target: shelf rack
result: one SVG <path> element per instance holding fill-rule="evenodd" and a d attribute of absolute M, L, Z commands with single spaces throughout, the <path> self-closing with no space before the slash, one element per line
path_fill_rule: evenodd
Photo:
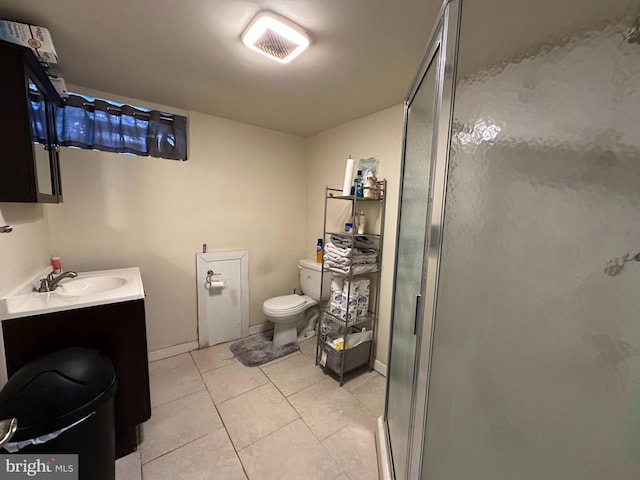
<path fill-rule="evenodd" d="M 332 237 L 339 236 L 350 241 L 352 248 L 346 258 L 348 263 L 338 270 L 323 254 L 322 269 L 322 289 L 325 289 L 325 276 L 330 274 L 332 286 L 347 282 L 349 286 L 343 293 L 341 302 L 336 302 L 334 296 L 340 291 L 333 287 L 329 300 L 322 305 L 317 335 L 316 364 L 324 368 L 328 368 L 339 376 L 340 385 L 344 385 L 344 373 L 367 364 L 371 370 L 373 366 L 379 310 L 381 267 L 384 233 L 386 194 L 387 180 L 376 181 L 376 187 L 364 190 L 366 197 L 359 197 L 355 195 L 343 195 L 340 189 L 325 187 L 323 229 L 323 246 L 331 241 Z M 358 273 L 354 273 L 354 246 L 358 237 L 364 237 L 377 245 L 376 267 L 371 271 Z M 329 206 L 330 202 L 350 202 L 350 208 L 345 219 L 354 225 L 350 232 L 338 231 L 334 228 L 328 228 Z M 342 338 L 344 343 L 348 334 L 360 331 L 363 327 L 372 332 L 372 338 L 349 348 L 336 349 L 332 344 L 333 340 Z M 363 295 L 358 295 L 354 302 L 352 284 L 365 279 L 369 279 L 368 309 L 358 315 L 358 302 L 362 300 Z M 363 234 L 357 234 L 356 217 L 360 210 L 366 210 L 365 218 L 377 215 L 377 222 L 367 221 L 367 228 Z M 326 292 L 321 291 L 321 298 L 325 298 Z M 355 305 L 355 314 L 350 313 Z"/>

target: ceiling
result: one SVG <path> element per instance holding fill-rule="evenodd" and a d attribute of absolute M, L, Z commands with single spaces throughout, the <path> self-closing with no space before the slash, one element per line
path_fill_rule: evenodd
<path fill-rule="evenodd" d="M 422 58 L 440 6 L 440 0 L 351 0 L 125 0 L 94 1 L 80 0 L 0 0 L 0 18 L 47 27 L 51 33 L 66 83 L 186 110 L 196 111 L 305 137 L 343 123 L 401 103 L 405 97 Z M 252 18 L 262 10 L 270 10 L 301 25 L 311 36 L 311 47 L 290 64 L 281 65 L 245 48 L 239 36 Z"/>

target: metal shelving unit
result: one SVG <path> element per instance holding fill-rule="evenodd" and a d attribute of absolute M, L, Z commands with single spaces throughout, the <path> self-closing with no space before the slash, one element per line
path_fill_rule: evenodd
<path fill-rule="evenodd" d="M 322 286 L 324 290 L 326 274 L 331 276 L 331 298 L 321 306 L 317 335 L 316 364 L 336 372 L 343 386 L 345 373 L 366 364 L 372 369 L 373 365 L 379 309 L 381 266 L 384 232 L 386 193 L 386 180 L 377 181 L 376 188 L 370 190 L 366 197 L 358 197 L 354 195 L 343 196 L 340 189 L 325 187 L 323 231 L 323 241 L 325 246 L 334 239 L 338 238 L 351 245 L 350 252 L 344 256 L 343 264 L 338 269 L 327 257 L 327 253 L 323 254 L 322 271 Z M 327 229 L 328 209 L 330 202 L 350 202 L 350 219 L 353 226 L 351 232 L 338 231 Z M 361 242 L 376 245 L 375 269 L 365 272 L 358 272 L 363 267 L 358 262 L 358 255 L 354 256 L 354 245 L 358 246 Z M 371 333 L 371 339 L 362 342 L 353 347 L 346 343 L 347 334 L 360 332 L 364 328 Z M 376 226 L 368 219 L 364 234 L 357 234 L 356 217 L 359 211 L 365 211 L 365 218 L 377 217 Z M 321 299 L 327 292 L 321 291 Z M 341 338 L 343 342 L 341 349 L 339 343 Z M 361 292 L 360 285 L 364 286 Z"/>

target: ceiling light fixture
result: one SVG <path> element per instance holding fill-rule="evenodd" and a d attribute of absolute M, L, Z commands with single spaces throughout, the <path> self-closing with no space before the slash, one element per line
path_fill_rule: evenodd
<path fill-rule="evenodd" d="M 280 63 L 288 63 L 302 53 L 309 46 L 309 38 L 302 28 L 290 21 L 284 18 L 269 12 L 262 12 L 257 15 L 247 27 L 242 35 L 243 42 L 247 47 Z"/>

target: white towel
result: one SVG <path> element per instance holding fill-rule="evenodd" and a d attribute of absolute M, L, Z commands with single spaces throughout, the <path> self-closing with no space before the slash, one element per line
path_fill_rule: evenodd
<path fill-rule="evenodd" d="M 325 254 L 330 253 L 336 256 L 345 257 L 349 257 L 351 254 L 351 248 L 341 248 L 337 246 L 330 242 L 328 242 L 325 246 Z"/>
<path fill-rule="evenodd" d="M 331 234 L 331 242 L 341 248 L 347 248 L 354 247 L 365 251 L 368 253 L 376 253 L 379 249 L 379 240 L 375 238 L 372 239 L 365 235 L 358 235 L 353 237 L 349 234 Z"/>
<path fill-rule="evenodd" d="M 333 258 L 338 257 L 358 259 L 377 259 L 378 255 L 377 253 L 364 252 L 359 249 L 355 248 L 354 249 L 348 248 L 342 248 L 335 246 L 333 243 L 329 242 L 325 246 L 325 255 L 328 255 Z"/>
<path fill-rule="evenodd" d="M 329 266 L 329 270 L 339 273 L 357 275 L 365 273 L 373 272 L 377 272 L 377 263 L 372 264 L 362 264 L 352 265 L 351 270 L 347 267 L 333 266 Z"/>

